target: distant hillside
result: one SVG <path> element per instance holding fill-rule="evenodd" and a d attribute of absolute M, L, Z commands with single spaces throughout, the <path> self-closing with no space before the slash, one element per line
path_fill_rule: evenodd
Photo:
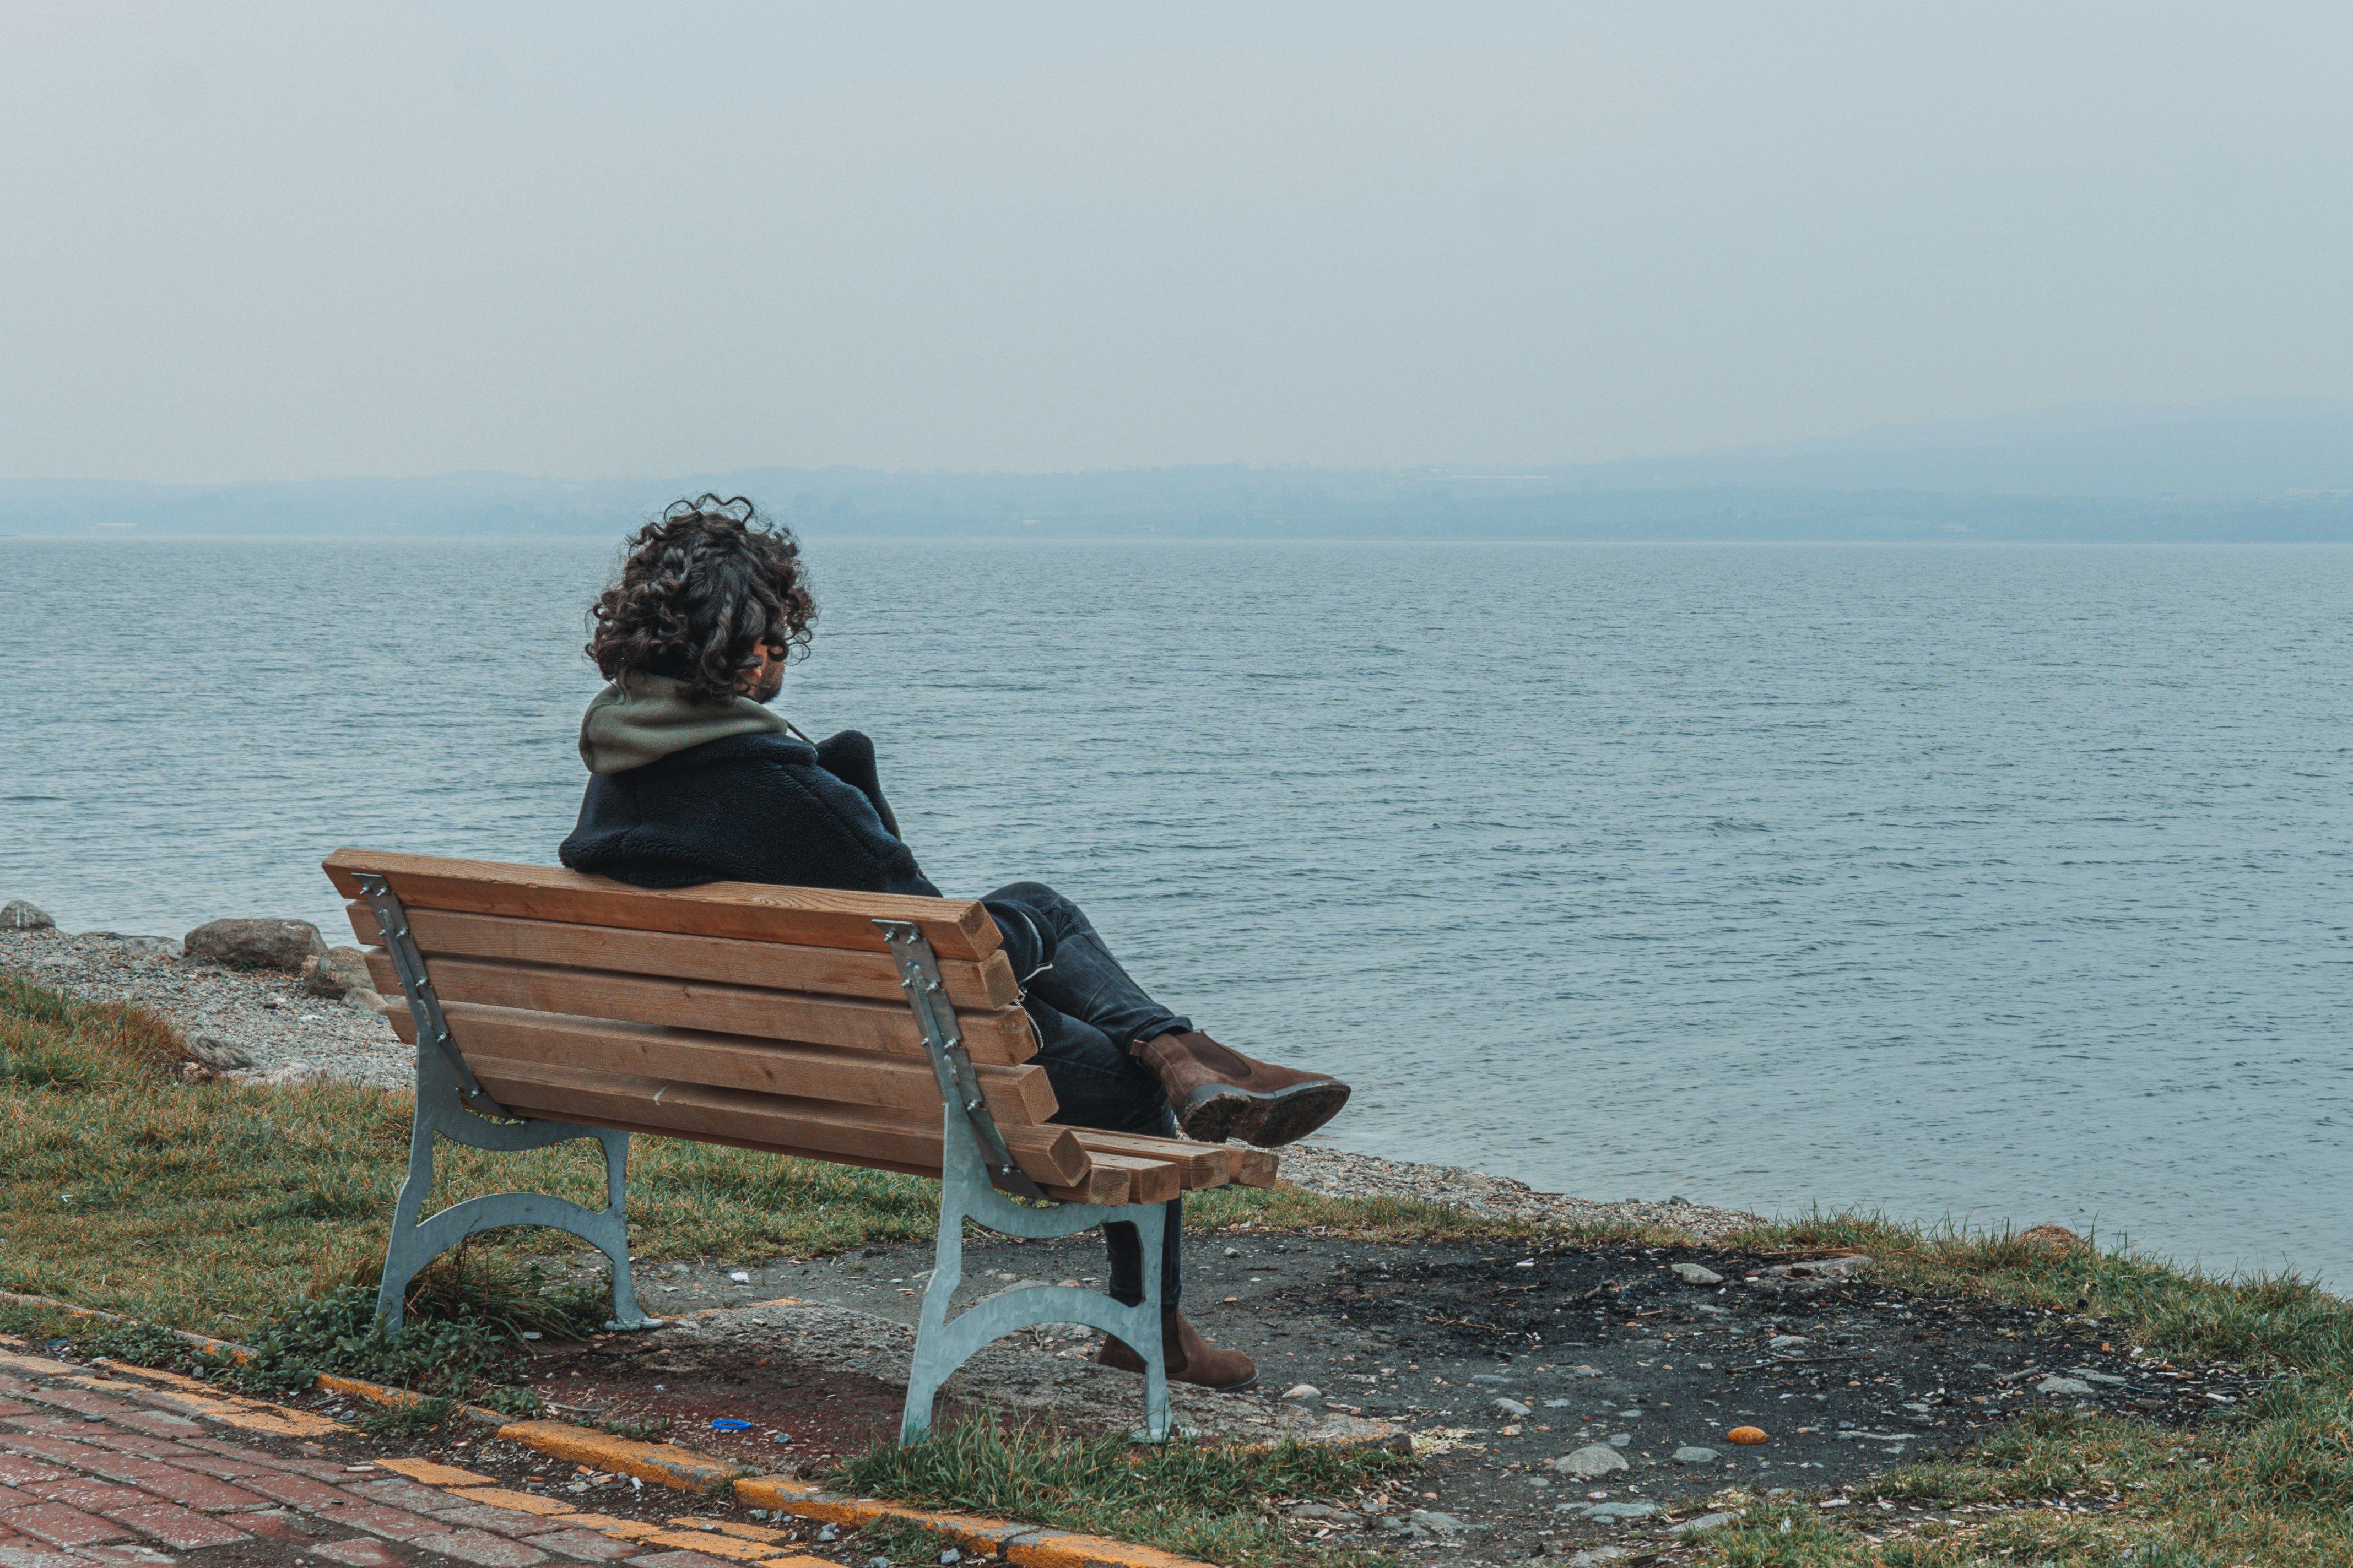
<path fill-rule="evenodd" d="M 423 478 L 189 486 L 73 480 L 0 480 L 0 535 L 616 535 L 676 497 L 706 489 L 749 496 L 809 534 L 1449 539 L 2176 540 L 2255 541 L 2353 540 L 2353 404 L 2254 399 L 2199 410 L 2112 407 L 2062 409 L 1968 425 L 1879 429 L 1843 438 L 1728 452 L 1491 473 L 1445 469 L 1337 470 L 1221 466 L 1033 476 L 774 468 L 666 478 L 574 481 L 482 472 Z"/>
<path fill-rule="evenodd" d="M 1591 489 L 1733 487 L 1776 489 L 1867 489 L 1988 494 L 2263 500 L 2305 491 L 2353 490 L 2353 402 L 2269 398 L 2242 400 L 2188 410 L 2122 405 L 2078 406 L 1960 425 L 1879 428 L 1848 437 L 1708 454 L 1579 466 L 1552 471 Z"/>

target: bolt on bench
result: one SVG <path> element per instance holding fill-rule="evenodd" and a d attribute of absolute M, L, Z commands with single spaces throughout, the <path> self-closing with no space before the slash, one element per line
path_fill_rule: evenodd
<path fill-rule="evenodd" d="M 955 1369 L 987 1342 L 1023 1328 L 1066 1321 L 1092 1325 L 1127 1342 L 1145 1362 L 1146 1437 L 1164 1439 L 1170 1426 L 1159 1300 L 1163 1226 L 1180 1190 L 1273 1184 L 1276 1159 L 1263 1152 L 1049 1124 L 1057 1109 L 1011 970 L 992 920 L 979 902 L 731 882 L 661 891 L 541 867 L 340 849 L 323 863 L 348 912 L 399 1037 L 417 1046 L 417 1105 L 408 1170 L 398 1194 L 378 1300 L 379 1320 L 397 1328 L 406 1284 L 432 1258 L 472 1234 L 509 1225 L 543 1225 L 582 1237 L 611 1259 L 615 1328 L 653 1327 L 634 1299 L 626 1226 L 627 1140 L 638 1132 L 939 1178 L 942 1187 L 935 1267 L 924 1294 L 902 1426 L 902 1442 L 928 1431 L 934 1394 Z M 1087 1289 L 1036 1286 L 998 1293 L 950 1318 L 965 1221 L 1029 1238 L 1067 1236 L 1108 1221 L 1135 1222 L 1144 1246 L 1144 1302 L 1132 1308 Z M 423 1217 L 438 1136 L 487 1151 L 522 1151 L 587 1137 L 603 1146 L 608 1198 L 601 1211 L 533 1192 L 479 1196 Z"/>

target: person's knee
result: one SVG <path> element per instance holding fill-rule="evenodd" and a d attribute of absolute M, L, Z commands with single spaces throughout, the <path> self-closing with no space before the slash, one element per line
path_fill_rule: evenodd
<path fill-rule="evenodd" d="M 1048 885 L 1035 881 L 1018 881 L 998 889 L 986 896 L 987 900 L 996 900 L 1017 903 L 1042 910 L 1074 908 L 1068 900 Z"/>

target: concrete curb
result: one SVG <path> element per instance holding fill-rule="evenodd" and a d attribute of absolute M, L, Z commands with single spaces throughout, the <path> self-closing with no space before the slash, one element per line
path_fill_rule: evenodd
<path fill-rule="evenodd" d="M 951 1538 L 966 1549 L 996 1552 L 1018 1568 L 1212 1568 L 1155 1548 L 1002 1519 L 934 1510 L 832 1493 L 792 1477 L 755 1475 L 749 1468 L 674 1445 L 647 1444 L 559 1421 L 517 1421 L 483 1406 L 459 1406 L 470 1421 L 496 1427 L 497 1438 L 592 1468 L 680 1489 L 709 1493 L 729 1486 L 740 1503 L 818 1522 L 859 1528 L 886 1518 L 917 1525 Z M 664 1543 L 778 1568 L 834 1568 L 818 1559 L 780 1557 L 783 1534 L 750 1525 L 678 1518 L 670 1531 L 639 1536 Z M 428 1396 L 331 1373 L 320 1373 L 314 1386 L 392 1408 L 432 1403 Z M 481 1488 L 489 1479 L 425 1460 L 376 1460 L 379 1466 L 427 1484 Z M 125 1324 L 142 1321 L 40 1297 L 0 1291 L 0 1300 Z M 255 1353 L 248 1347 L 175 1330 L 169 1331 L 199 1347 L 242 1360 Z M 221 1391 L 174 1373 L 142 1368 L 139 1375 L 186 1385 L 186 1394 L 223 1402 Z M 262 1401 L 237 1399 L 235 1405 L 280 1412 L 285 1418 L 341 1424 Z M 549 1500 L 533 1499 L 531 1511 L 548 1511 Z"/>

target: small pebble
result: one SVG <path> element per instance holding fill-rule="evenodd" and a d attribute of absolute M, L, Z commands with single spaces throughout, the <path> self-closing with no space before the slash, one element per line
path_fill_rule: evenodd
<path fill-rule="evenodd" d="M 1321 1390 L 1311 1384 L 1303 1383 L 1293 1386 L 1281 1396 L 1286 1400 L 1314 1400 L 1322 1398 Z"/>

